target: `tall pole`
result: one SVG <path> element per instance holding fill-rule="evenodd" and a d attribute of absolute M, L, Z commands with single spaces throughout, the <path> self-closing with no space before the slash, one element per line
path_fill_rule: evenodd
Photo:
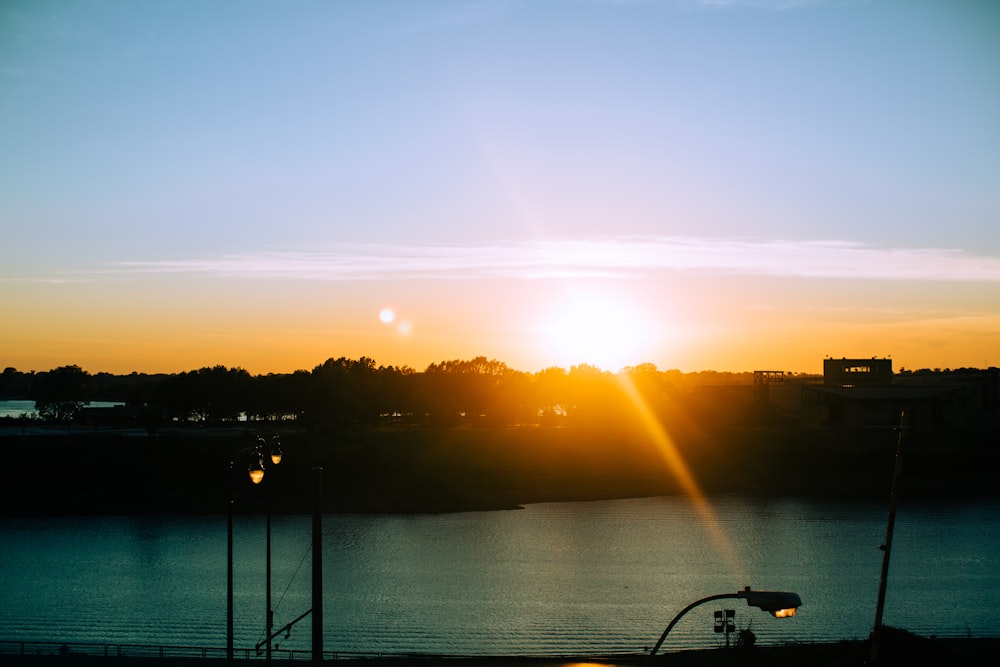
<path fill-rule="evenodd" d="M 235 458 L 230 461 L 228 482 L 229 500 L 227 512 L 227 660 L 232 661 L 234 657 L 234 645 L 233 600 L 234 595 L 233 574 L 233 507 L 235 502 L 233 480 Z M 271 599 L 271 500 L 269 486 L 264 490 L 266 507 L 266 606 L 265 626 L 267 650 L 266 656 L 268 663 L 272 658 L 271 639 L 273 624 L 273 617 Z M 239 450 L 236 458 L 248 452 L 253 452 L 257 462 L 251 465 L 248 471 L 252 483 L 256 485 L 262 482 L 264 474 L 263 458 L 266 441 L 259 436 L 256 445 Z M 279 462 L 282 454 L 275 435 L 270 458 L 276 466 Z M 259 651 L 260 644 L 256 647 Z"/>
<path fill-rule="evenodd" d="M 233 472 L 234 462 L 231 461 L 229 467 L 228 483 L 227 526 L 227 627 L 226 659 L 231 662 L 234 658 L 234 588 L 233 565 L 233 507 L 234 503 L 233 490 Z"/>
<path fill-rule="evenodd" d="M 872 633 L 870 663 L 873 665 L 877 663 L 879 647 L 882 631 L 883 612 L 886 594 L 887 582 L 898 497 L 898 483 L 901 475 L 902 461 L 902 451 L 905 416 L 905 410 L 900 412 L 900 421 L 891 491 L 890 504 L 885 542 L 881 547 L 883 554 L 874 625 Z"/>
<path fill-rule="evenodd" d="M 272 638 L 273 618 L 271 592 L 272 591 L 271 570 L 271 495 L 269 487 L 265 489 L 266 501 L 266 636 L 266 661 L 270 662 L 272 657 Z"/>
<path fill-rule="evenodd" d="M 322 544 L 322 501 L 323 467 L 313 467 L 313 505 L 312 528 L 312 649 L 314 662 L 323 662 L 323 573 Z"/>

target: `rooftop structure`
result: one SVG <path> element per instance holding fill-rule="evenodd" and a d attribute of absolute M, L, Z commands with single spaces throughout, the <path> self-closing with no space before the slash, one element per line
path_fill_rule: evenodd
<path fill-rule="evenodd" d="M 880 359 L 873 357 L 869 359 L 852 359 L 844 358 L 836 359 L 830 358 L 824 359 L 824 386 L 831 387 L 883 387 L 892 385 L 893 379 L 892 360 L 888 358 Z"/>

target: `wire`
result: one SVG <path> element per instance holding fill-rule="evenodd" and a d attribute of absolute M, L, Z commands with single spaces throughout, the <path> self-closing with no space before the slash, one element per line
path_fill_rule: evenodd
<path fill-rule="evenodd" d="M 293 573 L 279 599 L 270 612 L 274 614 L 281 605 L 283 600 L 295 579 L 307 557 L 311 551 L 311 543 L 306 549 L 298 565 Z M 258 635 L 258 638 L 266 641 L 266 635 L 267 631 L 266 629 Z M 258 648 L 257 655 L 260 655 L 260 651 Z"/>
<path fill-rule="evenodd" d="M 311 551 L 311 543 L 306 549 L 298 565 L 292 575 L 275 606 L 274 612 L 280 607 L 283 600 L 299 572 L 308 555 Z"/>

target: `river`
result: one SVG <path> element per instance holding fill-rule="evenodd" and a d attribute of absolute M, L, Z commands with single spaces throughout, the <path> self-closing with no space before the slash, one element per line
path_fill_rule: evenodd
<path fill-rule="evenodd" d="M 672 617 L 687 604 L 708 595 L 733 592 L 746 587 L 799 592 L 804 604 L 793 619 L 776 619 L 735 599 L 693 609 L 672 631 L 661 651 L 723 645 L 725 636 L 713 632 L 713 611 L 734 608 L 737 629 L 751 628 L 760 643 L 809 642 L 867 637 L 874 617 L 888 507 L 878 505 L 716 497 L 699 504 L 678 496 L 589 502 L 532 504 L 521 510 L 418 515 L 325 515 L 323 545 L 326 650 L 349 652 L 479 654 L 600 654 L 640 652 L 652 646 Z M 86 642 L 223 647 L 226 639 L 226 529 L 224 517 L 101 516 L 93 518 L 0 518 L 0 640 Z M 1000 503 L 908 504 L 903 500 L 897 518 L 884 622 L 921 635 L 995 637 L 1000 616 Z M 274 626 L 282 626 L 310 608 L 310 517 L 276 515 L 272 522 Z M 263 636 L 265 599 L 265 528 L 262 516 L 238 516 L 234 532 L 236 647 L 254 646 Z M 279 645 L 286 649 L 309 649 L 311 616 L 304 618 Z"/>

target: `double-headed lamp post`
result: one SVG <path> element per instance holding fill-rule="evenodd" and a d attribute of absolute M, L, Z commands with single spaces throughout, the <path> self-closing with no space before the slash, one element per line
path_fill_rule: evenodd
<path fill-rule="evenodd" d="M 233 472 L 237 458 L 250 452 L 252 457 L 248 472 L 249 479 L 255 486 L 263 482 L 265 466 L 265 451 L 272 465 L 279 465 L 283 457 L 279 439 L 276 434 L 269 445 L 263 437 L 258 437 L 256 445 L 239 451 L 230 462 L 229 489 L 227 548 L 227 645 L 226 652 L 227 660 L 233 661 L 234 655 L 234 616 L 233 609 L 234 589 L 233 566 L 233 508 L 235 503 L 233 489 Z M 271 661 L 271 639 L 273 623 L 273 615 L 271 603 L 271 514 L 270 493 L 269 488 L 266 492 L 266 598 L 266 660 Z"/>
<path fill-rule="evenodd" d="M 692 609 L 702 604 L 721 599 L 746 599 L 748 606 L 757 607 L 771 614 L 777 618 L 784 618 L 794 616 L 798 607 L 802 605 L 799 595 L 792 592 L 764 591 L 754 591 L 748 586 L 739 592 L 713 595 L 694 601 L 678 613 L 668 625 L 649 654 L 655 656 L 668 634 L 682 617 Z"/>

